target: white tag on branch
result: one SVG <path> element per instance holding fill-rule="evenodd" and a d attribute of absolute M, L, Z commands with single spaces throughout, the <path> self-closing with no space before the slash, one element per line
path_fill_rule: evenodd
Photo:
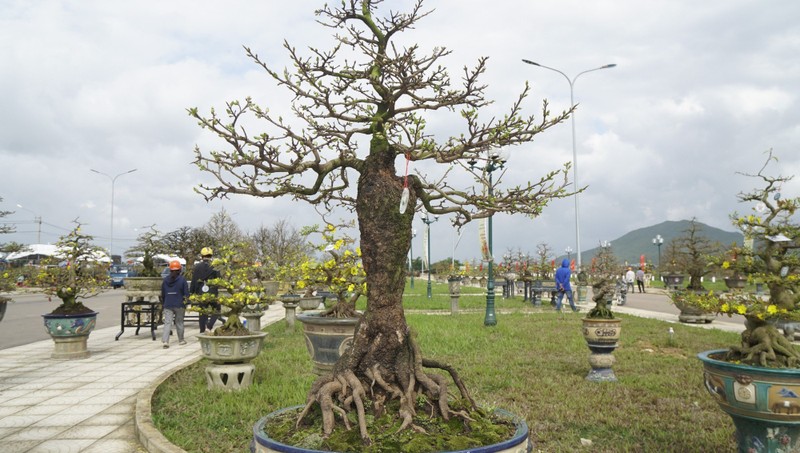
<path fill-rule="evenodd" d="M 402 192 L 399 209 L 400 214 L 404 214 L 406 211 L 408 205 L 410 193 L 408 187 L 404 187 Z"/>

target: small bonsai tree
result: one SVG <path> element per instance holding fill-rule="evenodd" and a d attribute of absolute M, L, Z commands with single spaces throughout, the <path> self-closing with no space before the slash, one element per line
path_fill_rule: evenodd
<path fill-rule="evenodd" d="M 44 261 L 45 266 L 36 278 L 37 283 L 41 285 L 45 294 L 58 296 L 62 303 L 51 314 L 75 314 L 92 313 L 93 311 L 83 305 L 82 300 L 95 296 L 110 284 L 107 272 L 107 266 L 99 260 L 105 256 L 104 250 L 100 247 L 92 244 L 93 237 L 81 232 L 81 223 L 75 220 L 76 226 L 67 234 L 60 237 L 56 244 L 56 254 Z"/>
<path fill-rule="evenodd" d="M 191 303 L 209 308 L 194 307 L 192 310 L 211 314 L 210 303 L 217 303 L 226 308 L 228 312 L 223 313 L 226 318 L 225 322 L 210 334 L 220 336 L 231 336 L 250 335 L 251 333 L 243 324 L 240 316 L 249 306 L 262 304 L 266 302 L 262 287 L 251 282 L 258 281 L 254 277 L 258 265 L 247 260 L 245 251 L 249 248 L 246 243 L 238 243 L 232 246 L 221 246 L 212 262 L 213 267 L 218 271 L 220 277 L 207 280 L 207 284 L 218 288 L 218 294 L 207 293 L 199 294 L 192 294 L 189 298 Z"/>
<path fill-rule="evenodd" d="M 587 313 L 587 318 L 591 318 L 614 319 L 613 314 L 609 306 L 614 296 L 615 286 L 619 271 L 619 264 L 610 244 L 602 244 L 598 253 L 593 260 L 591 272 L 592 270 L 591 284 L 593 292 L 592 300 L 595 302 L 595 306 Z"/>
<path fill-rule="evenodd" d="M 339 233 L 339 230 L 353 225 L 335 225 L 327 222 L 323 228 L 317 225 L 304 228 L 301 233 L 306 236 L 319 235 L 324 239 L 322 243 L 312 246 L 324 255 L 324 260 L 309 259 L 300 264 L 299 270 L 301 277 L 297 284 L 297 290 L 326 289 L 336 295 L 336 303 L 321 315 L 340 318 L 360 316 L 355 309 L 355 304 L 359 297 L 366 292 L 366 277 L 361 260 L 361 251 L 359 247 L 354 247 L 355 241 L 345 233 Z"/>

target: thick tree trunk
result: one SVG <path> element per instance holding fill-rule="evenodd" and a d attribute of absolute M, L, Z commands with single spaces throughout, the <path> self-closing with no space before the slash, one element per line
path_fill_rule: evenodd
<path fill-rule="evenodd" d="M 376 359 L 384 367 L 394 361 L 407 333 L 407 328 L 402 305 L 402 299 L 405 283 L 405 261 L 410 245 L 413 213 L 410 207 L 405 214 L 400 214 L 399 207 L 404 181 L 394 173 L 394 155 L 377 133 L 371 143 L 371 149 L 358 183 L 357 212 L 361 241 L 362 261 L 367 278 L 367 309 L 356 334 L 351 357 L 351 369 L 363 370 L 373 366 Z M 416 197 L 412 194 L 408 207 L 414 206 Z M 376 341 L 380 343 L 380 353 L 368 350 L 377 348 Z"/>

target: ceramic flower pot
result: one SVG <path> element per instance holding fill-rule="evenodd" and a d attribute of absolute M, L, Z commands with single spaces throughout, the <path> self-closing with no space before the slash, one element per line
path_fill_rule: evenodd
<path fill-rule="evenodd" d="M 42 315 L 45 328 L 54 340 L 55 347 L 51 357 L 55 359 L 82 359 L 90 356 L 88 349 L 87 343 L 89 335 L 95 327 L 96 323 L 97 312 L 77 314 L 48 314 Z"/>
<path fill-rule="evenodd" d="M 703 363 L 705 387 L 717 402 L 721 409 L 731 417 L 735 425 L 739 452 L 774 452 L 793 451 L 792 447 L 800 444 L 800 372 L 796 369 L 766 368 L 728 362 L 721 360 L 727 349 L 705 351 L 697 355 Z"/>
<path fill-rule="evenodd" d="M 249 450 L 253 453 L 274 453 L 281 452 L 304 453 L 337 453 L 335 452 L 325 452 L 318 450 L 288 445 L 270 438 L 266 431 L 269 427 L 269 423 L 278 416 L 288 411 L 298 412 L 304 406 L 295 406 L 274 412 L 260 419 L 253 427 L 254 437 Z M 507 440 L 495 444 L 472 448 L 465 450 L 452 451 L 449 453 L 521 453 L 530 452 L 532 447 L 528 439 L 529 431 L 526 422 L 522 419 L 508 412 L 499 409 L 494 412 L 499 416 L 513 421 L 516 427 L 514 434 Z"/>
<path fill-rule="evenodd" d="M 319 375 L 330 372 L 335 364 L 344 352 L 352 346 L 356 326 L 360 318 L 336 318 L 319 316 L 321 312 L 310 311 L 297 315 L 297 320 L 303 324 L 303 330 L 307 348 L 314 365 L 314 372 Z"/>
<path fill-rule="evenodd" d="M 591 352 L 589 359 L 591 370 L 585 379 L 595 382 L 615 382 L 617 379 L 613 371 L 612 367 L 615 362 L 613 351 L 617 348 L 619 339 L 621 335 L 621 319 L 589 318 L 582 318 L 582 329 L 584 338 Z"/>

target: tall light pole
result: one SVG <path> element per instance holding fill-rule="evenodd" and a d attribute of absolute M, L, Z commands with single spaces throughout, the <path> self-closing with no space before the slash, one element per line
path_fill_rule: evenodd
<path fill-rule="evenodd" d="M 493 215 L 489 215 L 487 223 L 487 237 L 489 258 L 488 265 L 488 273 L 486 303 L 486 311 L 484 321 L 484 326 L 493 326 L 497 324 L 495 309 L 494 278 L 492 242 L 492 223 Z M 506 161 L 504 157 L 498 153 L 490 155 L 483 170 L 488 174 L 488 193 L 490 200 L 493 196 L 493 183 L 492 174 L 495 170 L 502 169 Z M 467 161 L 471 169 L 476 169 L 477 160 Z"/>
<path fill-rule="evenodd" d="M 114 208 L 115 182 L 118 177 L 127 174 L 131 173 L 136 171 L 138 169 L 132 169 L 128 171 L 118 174 L 113 177 L 105 173 L 98 171 L 94 169 L 89 170 L 93 172 L 105 176 L 109 178 L 111 182 L 111 210 L 110 235 L 109 258 L 113 259 L 113 230 Z"/>
<path fill-rule="evenodd" d="M 427 293 L 427 297 L 430 299 L 432 296 L 431 269 L 430 250 L 431 250 L 430 229 L 431 224 L 438 220 L 438 215 L 433 217 L 432 220 L 426 213 L 422 220 L 426 225 L 427 231 L 426 230 L 427 242 L 427 256 L 428 270 Z"/>
<path fill-rule="evenodd" d="M 20 204 L 16 204 L 17 208 L 23 209 L 30 212 L 34 214 L 34 220 L 37 224 L 38 222 L 37 237 L 37 244 L 41 244 L 41 233 L 42 217 L 40 216 L 35 212 L 27 208 L 26 208 Z"/>
<path fill-rule="evenodd" d="M 660 271 L 660 266 L 661 254 L 660 250 L 662 245 L 664 241 L 663 237 L 659 234 L 657 234 L 655 238 L 652 239 L 652 243 L 658 247 L 658 263 L 659 273 Z"/>
<path fill-rule="evenodd" d="M 410 258 L 409 262 L 410 278 L 410 288 L 413 289 L 414 287 L 414 280 L 413 257 L 413 240 L 416 236 L 416 229 L 412 229 L 412 241 L 410 241 Z"/>
<path fill-rule="evenodd" d="M 563 72 L 557 69 L 543 65 L 537 63 L 526 59 L 522 59 L 523 62 L 532 65 L 551 70 L 560 74 L 566 79 L 569 84 L 570 90 L 570 105 L 574 107 L 574 85 L 579 76 L 586 73 L 614 67 L 617 64 L 607 64 L 596 68 L 583 71 L 577 74 L 571 79 Z M 579 219 L 579 194 L 575 193 L 574 203 L 575 207 L 575 218 L 577 266 L 577 270 L 580 271 L 582 264 L 581 251 Z M 578 181 L 578 170 L 576 144 L 575 121 L 575 112 L 570 115 L 571 119 L 572 135 L 573 161 L 573 172 L 574 186 L 577 191 L 580 187 Z"/>

